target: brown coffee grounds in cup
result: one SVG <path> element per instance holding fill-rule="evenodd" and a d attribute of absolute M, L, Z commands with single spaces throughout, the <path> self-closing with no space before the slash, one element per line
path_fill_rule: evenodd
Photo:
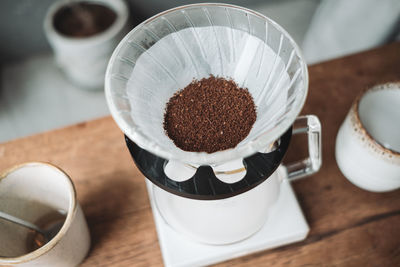
<path fill-rule="evenodd" d="M 183 89 L 174 94 L 167 104 L 164 119 L 164 128 L 168 136 L 172 139 L 176 146 L 186 151 L 202 152 L 203 151 L 210 153 L 235 147 L 241 141 L 247 136 L 256 120 L 256 108 L 252 97 L 247 89 L 241 88 L 233 81 L 218 77 L 210 76 L 199 81 L 195 80 Z"/>
<path fill-rule="evenodd" d="M 61 8 L 55 13 L 53 23 L 55 29 L 62 34 L 72 37 L 88 37 L 102 32 L 109 28 L 115 21 L 117 16 L 113 10 L 106 6 L 98 3 L 80 2 L 75 3 L 71 2 L 72 3 Z"/>

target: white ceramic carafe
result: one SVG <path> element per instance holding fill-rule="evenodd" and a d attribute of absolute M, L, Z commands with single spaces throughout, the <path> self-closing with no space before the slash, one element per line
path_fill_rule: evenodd
<path fill-rule="evenodd" d="M 152 186 L 156 207 L 167 224 L 168 224 L 177 231 L 197 241 L 209 244 L 214 244 L 219 245 L 233 243 L 245 239 L 255 233 L 265 224 L 271 210 L 279 197 L 282 177 L 286 177 L 291 180 L 308 176 L 319 170 L 321 163 L 321 128 L 319 120 L 314 116 L 311 115 L 303 117 L 299 117 L 294 125 L 293 133 L 306 133 L 308 136 L 308 144 L 309 158 L 290 164 L 286 166 L 282 165 L 263 182 L 252 189 L 243 193 L 228 198 L 212 200 L 205 200 L 193 199 L 173 194 L 155 185 Z M 180 169 L 170 170 L 175 172 L 178 177 L 180 173 Z"/>

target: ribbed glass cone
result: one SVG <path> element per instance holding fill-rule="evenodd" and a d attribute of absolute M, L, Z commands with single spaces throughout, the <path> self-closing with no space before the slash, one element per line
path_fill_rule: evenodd
<path fill-rule="evenodd" d="M 114 52 L 108 66 L 105 87 L 107 100 L 112 116 L 125 134 L 141 147 L 163 158 L 176 160 L 187 163 L 211 165 L 245 157 L 262 150 L 281 136 L 295 120 L 305 101 L 308 85 L 308 77 L 306 65 L 297 46 L 289 35 L 279 25 L 262 15 L 242 7 L 220 4 L 197 4 L 176 8 L 159 14 L 142 23 L 130 32 L 121 42 Z M 167 137 L 163 128 L 163 122 L 166 104 L 176 91 L 182 89 L 194 79 L 209 77 L 210 75 L 231 78 L 241 86 L 247 88 L 252 95 L 257 107 L 257 119 L 249 135 L 234 148 L 209 154 L 204 152 L 187 152 L 180 149 Z"/>

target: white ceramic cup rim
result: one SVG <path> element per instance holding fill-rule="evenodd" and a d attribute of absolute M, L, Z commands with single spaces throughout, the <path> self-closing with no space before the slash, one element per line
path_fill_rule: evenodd
<path fill-rule="evenodd" d="M 389 155 L 394 158 L 400 158 L 400 152 L 386 147 L 376 140 L 368 131 L 362 122 L 360 118 L 359 107 L 362 100 L 367 94 L 375 91 L 388 90 L 400 90 L 400 81 L 396 82 L 392 82 L 383 84 L 376 85 L 363 91 L 362 93 L 358 95 L 356 99 L 352 108 L 354 113 L 354 117 L 356 125 L 362 132 L 362 134 L 377 150 Z"/>
<path fill-rule="evenodd" d="M 55 247 L 59 241 L 63 238 L 66 233 L 71 225 L 76 213 L 77 208 L 76 191 L 72 181 L 69 175 L 65 173 L 62 169 L 50 163 L 46 162 L 27 162 L 21 164 L 15 165 L 9 168 L 0 174 L 0 181 L 5 178 L 10 174 L 24 167 L 31 165 L 46 165 L 46 166 L 54 169 L 60 173 L 62 177 L 64 177 L 68 184 L 69 194 L 70 200 L 66 218 L 62 227 L 56 235 L 47 243 L 43 246 L 33 251 L 18 257 L 0 257 L 0 264 L 18 264 L 26 262 L 31 261 L 45 254 Z"/>
<path fill-rule="evenodd" d="M 111 1 L 97 0 L 87 0 L 77 1 L 71 2 L 71 0 L 63 0 L 61 1 L 57 1 L 51 5 L 46 14 L 44 21 L 44 28 L 46 32 L 54 38 L 62 41 L 71 45 L 79 45 L 86 44 L 90 45 L 103 42 L 112 38 L 119 33 L 126 23 L 128 19 L 128 8 L 126 4 L 123 0 L 115 0 Z M 116 14 L 116 20 L 105 30 L 99 33 L 86 37 L 73 37 L 62 34 L 54 28 L 53 22 L 54 16 L 61 8 L 72 3 L 76 3 L 77 2 L 91 2 L 95 3 L 102 4 L 113 10 Z"/>

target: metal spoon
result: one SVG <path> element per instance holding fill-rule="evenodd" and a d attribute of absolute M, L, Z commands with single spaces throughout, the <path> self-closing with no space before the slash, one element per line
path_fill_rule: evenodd
<path fill-rule="evenodd" d="M 36 225 L 32 223 L 16 217 L 7 213 L 0 211 L 0 218 L 27 228 L 34 231 L 39 235 L 41 236 L 40 240 L 44 241 L 40 243 L 43 243 L 37 246 L 42 246 L 51 240 L 59 231 L 64 223 L 64 220 L 61 220 L 54 223 L 45 229 L 41 228 Z"/>

